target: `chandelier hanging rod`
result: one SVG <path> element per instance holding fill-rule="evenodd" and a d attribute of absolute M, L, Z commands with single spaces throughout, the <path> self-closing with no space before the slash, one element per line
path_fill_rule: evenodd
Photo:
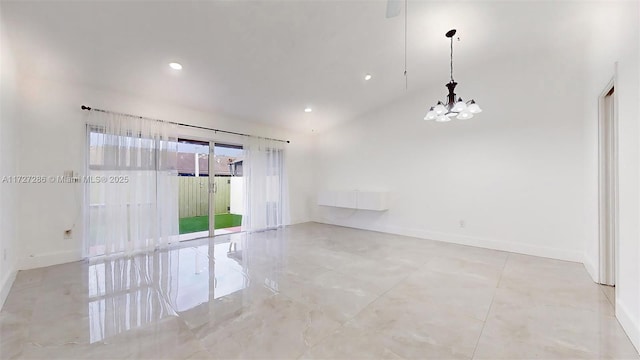
<path fill-rule="evenodd" d="M 453 36 L 455 35 L 456 31 L 455 29 L 452 29 L 445 34 L 446 37 L 450 38 L 450 76 L 451 82 L 454 82 L 453 73 Z"/>

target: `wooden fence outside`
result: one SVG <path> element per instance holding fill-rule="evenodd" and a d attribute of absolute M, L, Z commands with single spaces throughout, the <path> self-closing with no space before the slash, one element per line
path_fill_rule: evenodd
<path fill-rule="evenodd" d="M 195 177 L 179 176 L 179 218 L 199 216 L 207 216 L 209 200 L 208 195 L 208 189 L 209 177 Z M 214 181 L 216 189 L 216 193 L 214 197 L 215 201 L 215 214 L 224 214 L 229 212 L 230 200 L 230 177 L 215 176 Z"/>

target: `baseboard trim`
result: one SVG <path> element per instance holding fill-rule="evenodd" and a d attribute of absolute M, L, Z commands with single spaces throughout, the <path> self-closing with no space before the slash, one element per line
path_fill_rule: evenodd
<path fill-rule="evenodd" d="M 0 288 L 0 309 L 2 309 L 17 275 L 17 271 L 13 271 L 9 272 L 9 273 L 4 280 L 3 278 L 2 286 Z"/>
<path fill-rule="evenodd" d="M 637 320 L 632 317 L 629 312 L 626 306 L 621 303 L 616 298 L 616 303 L 615 307 L 616 317 L 629 338 L 632 343 L 635 347 L 637 352 L 640 354 L 640 325 Z"/>
<path fill-rule="evenodd" d="M 31 269 L 51 266 L 66 263 L 82 260 L 82 254 L 78 251 L 64 251 L 40 254 L 30 256 L 22 259 L 19 264 L 18 269 L 21 270 L 27 270 Z"/>
<path fill-rule="evenodd" d="M 368 228 L 358 227 L 348 223 L 342 223 L 338 221 L 331 222 L 327 221 L 317 221 L 315 222 L 327 224 L 380 232 L 412 237 L 438 241 L 457 244 L 523 254 L 561 260 L 582 263 L 584 259 L 582 251 L 575 251 L 553 248 L 535 246 L 519 243 L 462 235 L 445 233 L 433 231 L 392 226 L 375 226 Z"/>

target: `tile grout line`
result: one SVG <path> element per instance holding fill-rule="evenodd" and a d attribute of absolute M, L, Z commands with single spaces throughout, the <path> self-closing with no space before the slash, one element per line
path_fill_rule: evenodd
<path fill-rule="evenodd" d="M 296 359 L 301 359 L 304 354 L 308 351 L 314 348 L 334 334 L 340 330 L 344 328 L 347 323 L 354 319 L 367 309 L 370 306 L 396 287 L 410 276 L 409 274 L 397 283 L 390 288 L 379 295 L 374 299 L 366 305 L 359 311 L 357 313 L 340 324 L 340 327 L 331 332 L 320 339 L 312 346 L 308 347 L 307 351 L 306 351 Z M 390 350 L 385 347 L 386 350 L 401 358 L 401 356 Z"/>
<path fill-rule="evenodd" d="M 383 292 L 366 305 L 358 312 L 353 316 L 341 323 L 339 327 L 332 332 L 326 335 L 317 341 L 315 345 L 308 347 L 307 351 L 317 346 L 332 335 L 344 328 L 346 324 L 357 317 L 374 303 L 391 291 L 396 288 L 408 278 L 411 274 L 408 274 L 400 280 L 393 286 Z M 327 251 L 354 256 L 367 260 L 372 260 L 359 254 L 347 251 L 337 251 L 329 247 L 321 246 L 321 248 Z M 319 266 L 329 271 L 344 275 L 352 276 L 338 269 L 326 267 L 320 264 Z M 354 278 L 355 279 L 371 285 L 375 285 L 366 280 Z M 401 358 L 398 354 L 386 348 L 384 348 L 388 351 Z M 300 359 L 307 352 L 305 352 L 297 358 Z M 418 268 L 425 265 L 426 264 L 421 264 Z"/>
<path fill-rule="evenodd" d="M 507 252 L 507 256 L 503 265 L 503 267 L 497 284 L 489 307 L 486 314 L 478 339 L 474 348 L 474 350 L 470 359 L 474 359 L 475 355 L 476 352 L 478 347 L 488 319 L 490 313 L 495 299 L 496 294 L 503 276 L 510 254 L 508 253 Z"/>
<path fill-rule="evenodd" d="M 315 345 L 309 347 L 307 351 L 315 347 L 344 327 L 349 322 L 357 317 L 374 303 L 391 291 L 398 287 L 402 283 L 407 280 L 407 278 L 412 274 L 407 274 L 393 286 L 383 292 L 365 306 L 357 313 L 340 324 L 340 327 L 318 340 Z M 507 256 L 506 256 L 500 276 L 499 280 L 496 286 L 496 290 L 499 285 L 509 256 L 509 252 L 505 252 Z M 352 275 L 342 272 L 341 270 L 328 268 L 320 265 L 329 271 L 348 276 Z M 343 253 L 349 255 L 358 255 L 348 252 L 339 252 L 335 250 L 324 247 L 322 249 L 337 253 Z M 483 327 L 493 302 L 493 298 L 492 301 L 485 317 L 485 321 L 483 323 Z M 359 281 L 373 285 L 373 284 L 366 280 L 354 278 Z M 386 350 L 401 358 L 398 354 L 385 347 Z M 421 269 L 426 263 L 422 263 L 417 269 Z M 296 359 L 300 359 L 307 352 L 305 352 Z M 364 259 L 366 257 L 360 257 Z M 474 349 L 474 355 L 475 353 L 475 347 Z"/>

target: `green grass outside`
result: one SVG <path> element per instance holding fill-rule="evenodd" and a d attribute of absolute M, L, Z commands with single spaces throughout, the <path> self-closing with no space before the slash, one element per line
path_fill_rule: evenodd
<path fill-rule="evenodd" d="M 183 218 L 179 219 L 179 233 L 184 234 L 203 231 L 207 231 L 209 228 L 209 216 L 198 216 L 196 217 Z M 215 229 L 221 229 L 239 226 L 241 225 L 242 216 L 234 214 L 217 214 L 214 219 L 215 223 L 214 225 Z"/>

